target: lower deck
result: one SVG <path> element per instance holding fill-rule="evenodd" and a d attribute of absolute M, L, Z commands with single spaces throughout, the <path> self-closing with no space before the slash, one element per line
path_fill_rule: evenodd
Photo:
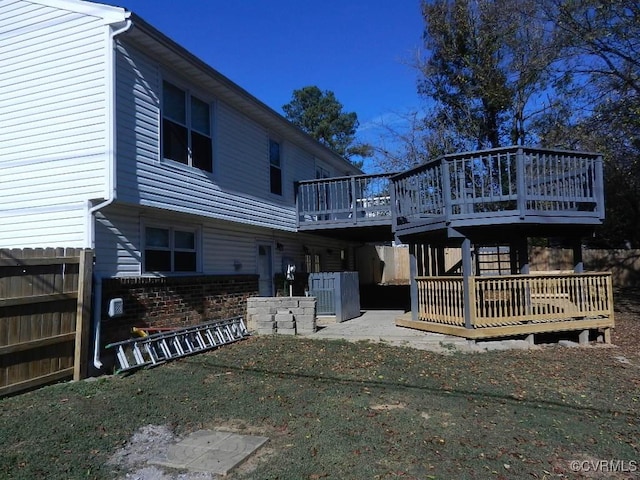
<path fill-rule="evenodd" d="M 397 325 L 431 332 L 458 336 L 470 339 L 482 339 L 553 332 L 603 330 L 605 342 L 609 340 L 609 329 L 614 326 L 612 283 L 610 273 L 585 273 L 579 274 L 546 275 L 542 274 L 483 277 L 470 277 L 466 279 L 459 277 L 416 277 L 417 305 L 411 317 L 402 317 L 396 320 Z"/>

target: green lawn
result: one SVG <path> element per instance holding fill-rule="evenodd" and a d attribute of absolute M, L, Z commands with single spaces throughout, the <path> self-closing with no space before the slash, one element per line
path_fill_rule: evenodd
<path fill-rule="evenodd" d="M 107 465 L 107 459 L 143 425 L 167 425 L 180 437 L 198 429 L 224 426 L 269 437 L 268 451 L 252 468 L 232 474 L 230 478 L 281 479 L 339 479 L 412 478 L 423 479 L 506 478 L 579 478 L 570 468 L 570 460 L 640 460 L 640 357 L 636 348 L 579 348 L 545 347 L 537 350 L 445 355 L 378 344 L 312 340 L 287 337 L 254 337 L 222 348 L 128 376 L 104 377 L 97 381 L 59 384 L 0 401 L 0 478 L 124 478 L 124 472 Z M 637 478 L 629 471 L 608 478 Z"/>

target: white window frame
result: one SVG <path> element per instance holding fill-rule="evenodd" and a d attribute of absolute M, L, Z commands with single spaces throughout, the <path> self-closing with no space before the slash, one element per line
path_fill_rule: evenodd
<path fill-rule="evenodd" d="M 161 81 L 161 92 L 162 104 L 160 115 L 160 144 L 161 158 L 165 161 L 172 161 L 195 168 L 208 173 L 213 173 L 214 169 L 214 110 L 215 106 L 214 102 L 210 100 L 206 100 L 207 96 L 201 95 L 197 92 L 167 77 L 163 77 Z M 173 123 L 185 129 L 187 134 L 187 142 L 186 163 L 179 160 L 172 159 L 166 157 L 164 145 L 165 141 L 165 120 Z M 184 123 L 167 115 L 165 105 L 165 82 L 175 88 L 184 92 L 185 98 L 185 121 Z M 210 169 L 204 168 L 194 165 L 193 152 L 193 133 L 208 138 L 210 145 Z M 193 126 L 192 107 L 192 98 L 208 106 L 209 120 L 209 130 L 208 134 L 204 133 Z"/>
<path fill-rule="evenodd" d="M 271 194 L 280 197 L 284 197 L 284 190 L 283 157 L 283 146 L 282 142 L 278 139 L 270 136 L 268 140 L 268 148 L 269 170 L 269 190 Z M 272 180 L 272 171 L 273 167 L 277 169 L 279 173 L 280 183 L 280 192 L 274 192 Z M 278 154 L 279 165 L 275 165 L 272 161 L 271 156 L 271 144 L 275 142 L 278 146 L 279 156 Z"/>
<path fill-rule="evenodd" d="M 144 222 L 141 227 L 142 232 L 141 253 L 141 269 L 143 274 L 181 274 L 186 275 L 202 272 L 201 263 L 202 255 L 201 228 L 197 226 L 179 225 L 170 225 L 153 222 Z M 146 251 L 148 250 L 165 251 L 170 252 L 170 270 L 148 270 L 146 263 Z M 152 247 L 147 245 L 147 228 L 151 228 L 168 231 L 169 243 L 169 247 Z M 183 252 L 195 254 L 195 270 L 176 270 L 175 253 Z M 194 248 L 190 249 L 178 248 L 175 244 L 176 232 L 187 232 L 194 235 Z"/>

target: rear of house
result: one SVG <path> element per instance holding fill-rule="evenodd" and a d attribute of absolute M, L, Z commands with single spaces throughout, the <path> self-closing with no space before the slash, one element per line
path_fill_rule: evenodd
<path fill-rule="evenodd" d="M 126 9 L 76 0 L 14 1 L 0 3 L 0 87 L 4 93 L 0 103 L 0 164 L 4 172 L 0 180 L 0 248 L 74 247 L 95 249 L 96 326 L 103 322 L 101 344 L 127 336 L 131 324 L 178 325 L 197 323 L 211 317 L 242 314 L 247 296 L 274 294 L 274 278 L 293 263 L 299 272 L 341 270 L 353 265 L 353 243 L 297 232 L 294 182 L 322 175 L 353 175 L 360 171 L 291 125 L 284 118 Z M 117 295 L 125 300 L 125 316 L 117 320 L 105 318 L 106 302 Z M 96 367 L 100 364 L 96 348 Z"/>

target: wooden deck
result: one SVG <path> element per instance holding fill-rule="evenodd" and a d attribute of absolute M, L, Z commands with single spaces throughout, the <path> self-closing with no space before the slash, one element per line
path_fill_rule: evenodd
<path fill-rule="evenodd" d="M 394 228 L 398 235 L 409 235 L 444 229 L 474 228 L 498 225 L 599 225 L 604 217 L 602 158 L 596 154 L 515 147 L 505 148 L 443 156 L 433 161 L 392 177 L 394 204 Z"/>
<path fill-rule="evenodd" d="M 393 238 L 392 231 L 401 238 L 437 231 L 446 232 L 459 228 L 464 229 L 511 225 L 540 227 L 579 226 L 590 227 L 601 224 L 604 217 L 602 158 L 597 154 L 515 147 L 447 155 L 399 174 L 394 173 L 318 179 L 297 182 L 296 191 L 299 231 L 314 231 L 348 229 L 376 226 L 385 227 L 388 241 Z"/>
<path fill-rule="evenodd" d="M 298 226 L 299 230 L 308 230 L 327 229 L 339 227 L 344 228 L 373 225 L 386 225 L 391 233 L 392 215 L 392 206 L 390 194 L 391 188 L 389 179 L 392 174 L 377 174 L 346 177 L 339 177 L 297 182 L 297 194 Z"/>
<path fill-rule="evenodd" d="M 417 318 L 402 318 L 397 320 L 397 325 L 439 333 L 456 335 L 472 339 L 519 335 L 557 331 L 605 329 L 608 337 L 608 329 L 614 326 L 612 283 L 610 273 L 586 273 L 580 274 L 545 275 L 517 275 L 486 277 L 469 277 L 470 309 L 465 309 L 463 277 L 417 277 L 418 307 Z"/>

